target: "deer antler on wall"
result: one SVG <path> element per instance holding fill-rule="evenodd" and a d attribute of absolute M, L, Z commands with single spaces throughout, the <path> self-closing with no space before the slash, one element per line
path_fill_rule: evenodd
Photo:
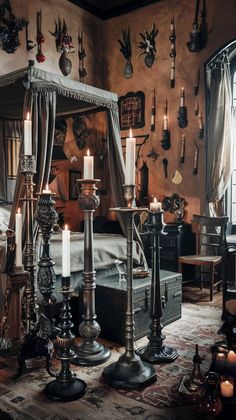
<path fill-rule="evenodd" d="M 155 23 L 154 23 L 151 31 L 149 33 L 146 29 L 144 33 L 139 33 L 142 39 L 138 45 L 139 48 L 143 50 L 139 55 L 138 57 L 144 54 L 146 54 L 145 59 L 144 58 L 145 63 L 148 68 L 151 68 L 154 62 L 156 49 L 155 43 L 155 39 L 158 33 L 158 29 L 156 28 Z"/>
<path fill-rule="evenodd" d="M 133 69 L 131 61 L 132 55 L 132 51 L 130 35 L 130 28 L 127 29 L 129 30 L 122 30 L 122 40 L 118 39 L 118 41 L 120 45 L 120 50 L 126 60 L 126 63 L 123 72 L 124 77 L 127 79 L 131 78 L 133 74 Z"/>

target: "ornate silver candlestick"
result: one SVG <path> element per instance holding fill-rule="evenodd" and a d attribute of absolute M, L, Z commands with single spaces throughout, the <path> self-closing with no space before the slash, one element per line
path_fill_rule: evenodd
<path fill-rule="evenodd" d="M 75 336 L 72 334 L 70 329 L 74 326 L 71 321 L 71 317 L 69 301 L 69 295 L 72 290 L 70 288 L 70 277 L 62 277 L 62 290 L 60 291 L 63 295 L 63 300 L 61 312 L 61 322 L 59 326 L 61 330 L 57 337 L 56 356 L 61 362 L 61 370 L 56 379 L 52 381 L 46 386 L 45 391 L 46 396 L 51 399 L 57 401 L 72 401 L 78 399 L 83 396 L 86 391 L 87 387 L 85 382 L 75 377 L 75 375 L 70 368 L 70 360 L 78 356 L 73 349 L 75 342 Z"/>
<path fill-rule="evenodd" d="M 151 236 L 152 266 L 151 298 L 150 301 L 150 316 L 151 320 L 150 333 L 148 336 L 149 341 L 148 345 L 137 350 L 137 352 L 143 360 L 153 363 L 164 362 L 173 362 L 178 356 L 177 349 L 163 345 L 165 337 L 162 333 L 162 329 L 161 318 L 163 314 L 162 309 L 162 303 L 160 287 L 160 235 L 164 234 L 163 230 L 165 225 L 163 221 L 163 211 L 161 210 L 158 212 L 149 211 L 148 226 L 149 232 Z"/>
<path fill-rule="evenodd" d="M 25 247 L 24 266 L 25 270 L 29 272 L 29 275 L 25 291 L 25 302 L 26 324 L 26 333 L 29 333 L 31 327 L 31 323 L 36 321 L 36 306 L 35 283 L 35 244 L 33 232 L 33 219 L 34 209 L 33 202 L 37 200 L 33 196 L 33 191 L 34 187 L 33 178 L 34 173 L 36 173 L 36 161 L 35 156 L 27 155 L 21 155 L 20 158 L 20 168 L 22 173 L 25 176 L 24 181 L 25 193 L 25 197 L 21 200 L 25 201 L 25 232 L 26 238 L 25 243 Z"/>
<path fill-rule="evenodd" d="M 83 293 L 84 313 L 82 317 L 83 319 L 79 327 L 79 332 L 83 340 L 82 344 L 78 345 L 77 350 L 78 358 L 73 360 L 73 363 L 80 365 L 97 365 L 105 362 L 110 356 L 110 350 L 99 343 L 96 340 L 101 331 L 100 326 L 96 320 L 97 317 L 95 311 L 95 296 L 96 280 L 94 267 L 93 244 L 93 214 L 99 203 L 99 198 L 96 194 L 96 183 L 100 181 L 97 179 L 82 179 L 77 181 L 82 184 L 81 193 L 78 200 L 80 206 L 84 213 L 84 270 L 83 275 L 84 279 L 83 284 Z"/>
<path fill-rule="evenodd" d="M 38 223 L 41 230 L 42 236 L 42 250 L 38 264 L 39 269 L 37 275 L 38 288 L 44 299 L 43 304 L 49 306 L 50 302 L 51 295 L 55 288 L 56 277 L 54 269 L 54 263 L 51 256 L 50 251 L 50 239 L 53 232 L 53 227 L 56 222 L 58 218 L 58 215 L 54 208 L 55 201 L 54 198 L 55 194 L 50 191 L 44 191 L 37 194 L 39 198 L 36 213 L 36 219 Z"/>
<path fill-rule="evenodd" d="M 121 355 L 118 361 L 105 368 L 103 372 L 103 377 L 108 384 L 116 388 L 131 389 L 140 389 L 156 381 L 155 369 L 150 365 L 142 361 L 140 357 L 134 352 L 134 320 L 133 297 L 133 242 L 134 220 L 134 214 L 138 211 L 143 211 L 147 209 L 132 207 L 135 187 L 134 185 L 124 185 L 124 196 L 128 207 L 111 209 L 126 215 L 127 225 L 127 307 L 125 328 L 126 332 L 126 340 L 125 353 Z"/>

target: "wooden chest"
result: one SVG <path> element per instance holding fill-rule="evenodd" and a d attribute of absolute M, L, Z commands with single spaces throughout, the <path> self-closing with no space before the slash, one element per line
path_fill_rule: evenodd
<path fill-rule="evenodd" d="M 97 281 L 96 294 L 96 308 L 97 320 L 101 327 L 100 337 L 105 338 L 117 343 L 125 344 L 125 318 L 127 298 L 126 282 L 119 283 L 117 275 L 112 277 Z M 163 306 L 163 312 L 162 323 L 164 326 L 180 318 L 181 316 L 182 290 L 182 274 L 161 270 L 161 291 Z M 135 340 L 147 335 L 150 324 L 151 323 L 149 313 L 150 306 L 151 276 L 146 278 L 134 279 L 133 284 L 134 319 L 135 321 Z"/>

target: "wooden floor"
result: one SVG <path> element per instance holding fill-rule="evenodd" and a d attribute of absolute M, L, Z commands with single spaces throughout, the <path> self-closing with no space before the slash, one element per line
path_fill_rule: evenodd
<path fill-rule="evenodd" d="M 210 293 L 209 289 L 205 288 L 202 290 L 194 285 L 190 284 L 186 285 L 183 285 L 183 290 L 182 288 L 183 295 L 183 299 L 182 297 L 183 302 L 187 302 L 202 306 L 208 306 L 215 307 L 221 309 L 222 309 L 222 298 L 223 300 L 222 292 L 217 292 L 217 288 L 215 289 L 213 297 L 213 301 L 210 301 Z"/>

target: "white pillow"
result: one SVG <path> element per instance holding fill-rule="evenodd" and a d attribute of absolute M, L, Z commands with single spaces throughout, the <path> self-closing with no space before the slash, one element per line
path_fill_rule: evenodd
<path fill-rule="evenodd" d="M 9 221 L 10 217 L 11 210 L 11 206 L 0 206 L 0 231 L 3 233 L 5 233 L 8 228 Z"/>

